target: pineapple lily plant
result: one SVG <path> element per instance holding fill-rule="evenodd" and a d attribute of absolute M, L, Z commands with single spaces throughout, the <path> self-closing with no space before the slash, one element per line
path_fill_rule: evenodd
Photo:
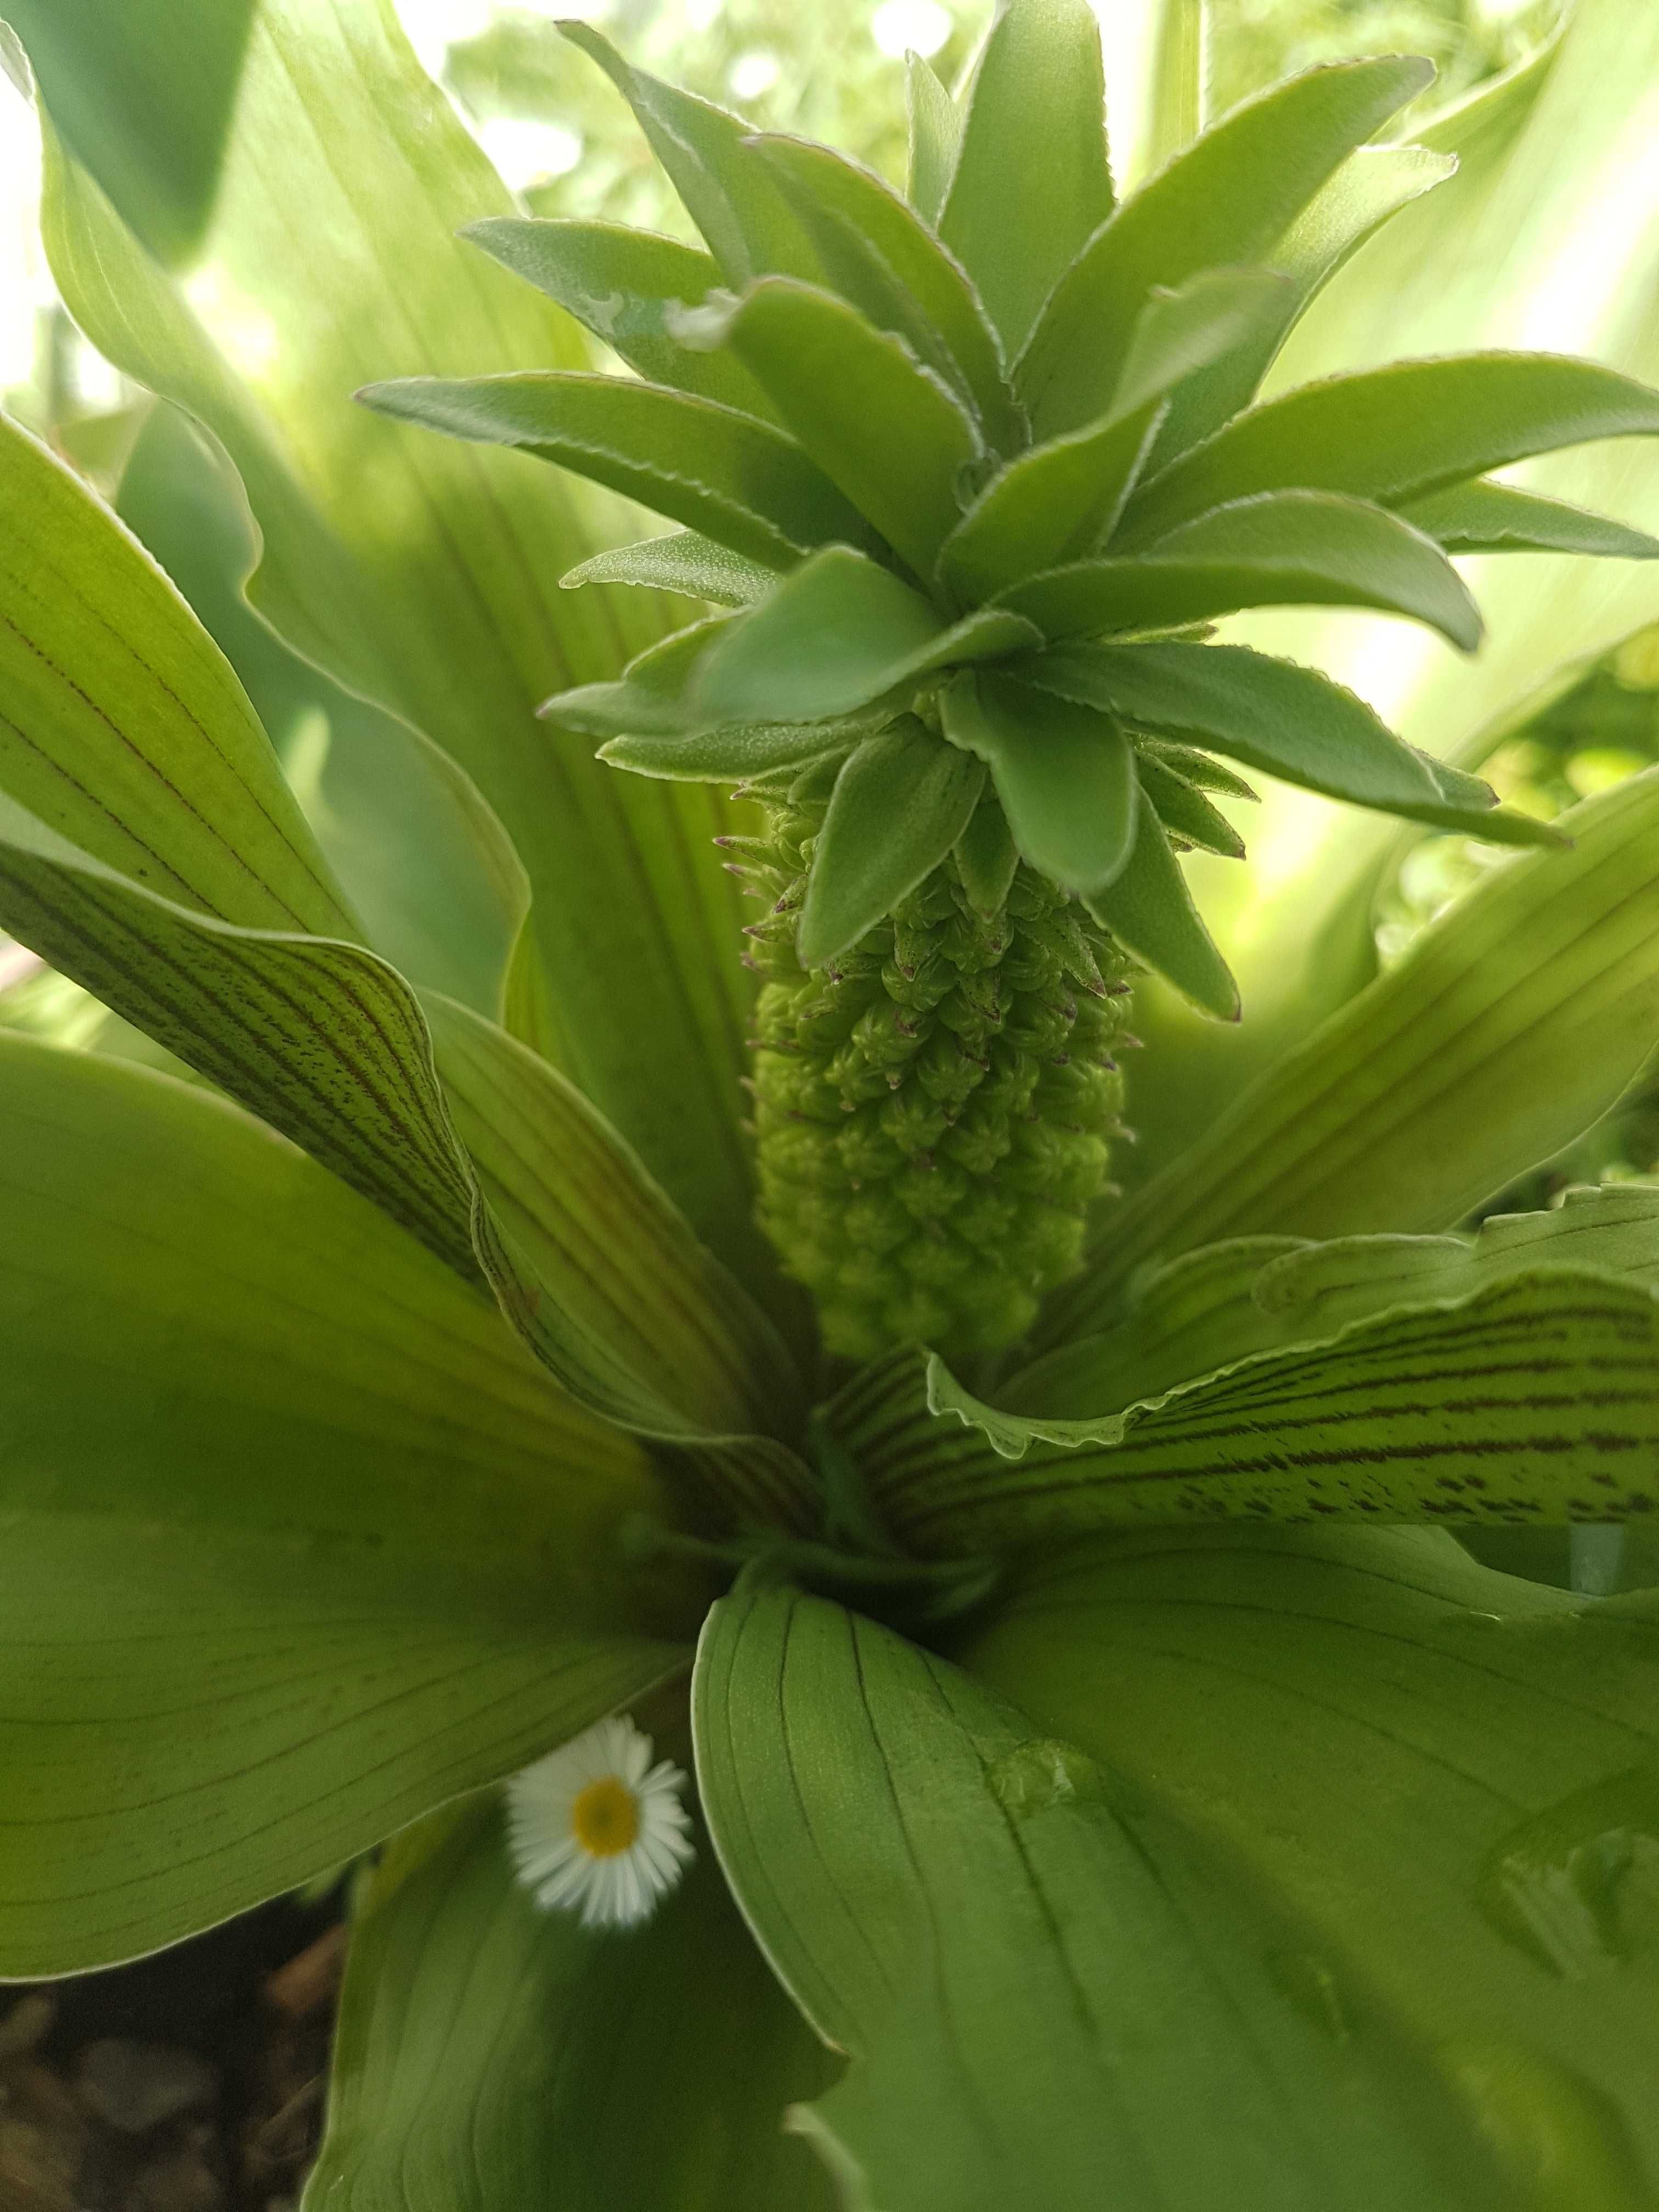
<path fill-rule="evenodd" d="M 205 186 L 168 166 L 73 11 L 15 3 L 43 89 L 46 237 L 65 301 L 100 349 L 154 395 L 112 512 L 41 442 L 7 423 L 0 464 L 0 923 L 124 1018 L 120 1052 L 74 1052 L 0 1031 L 1 1973 L 53 1975 L 148 1952 L 384 1843 L 356 1917 L 316 2208 L 1261 2208 L 1629 2212 L 1659 2203 L 1659 1600 L 1587 1595 L 1481 1565 L 1470 1527 L 1633 1522 L 1659 1501 L 1659 1192 L 1630 1182 L 1464 1225 L 1615 1103 L 1659 1037 L 1659 770 L 1635 775 L 1545 826 L 1423 749 L 1329 676 L 1212 627 L 1279 605 L 1381 611 L 1475 651 L 1480 621 L 1453 552 L 1647 560 L 1640 530 L 1489 472 L 1558 447 L 1659 434 L 1659 396 L 1614 368 L 1519 349 L 1369 368 L 1256 398 L 1293 325 L 1341 295 L 1383 222 L 1427 222 L 1461 133 L 1489 186 L 1588 53 L 1659 66 L 1617 0 L 1587 0 L 1552 49 L 1412 145 L 1370 143 L 1428 79 L 1409 59 L 1314 70 L 1199 130 L 1181 5 L 1146 11 L 1165 61 L 1139 188 L 1109 159 L 1095 17 L 1079 0 L 1011 0 L 959 99 L 913 61 L 909 189 L 640 76 L 589 27 L 568 27 L 626 96 L 706 243 L 518 216 L 377 0 L 259 0 L 239 19 Z M 1382 975 L 1340 991 L 1150 1175 L 1125 1146 L 1129 1001 L 1159 978 L 1152 1051 L 1207 1083 L 1170 994 L 1225 1023 L 1240 1008 L 1177 856 L 1238 857 L 1242 769 L 1415 825 L 1520 847 Z M 145 52 L 210 96 L 199 9 L 144 0 Z M 680 527 L 631 544 L 621 493 Z"/>

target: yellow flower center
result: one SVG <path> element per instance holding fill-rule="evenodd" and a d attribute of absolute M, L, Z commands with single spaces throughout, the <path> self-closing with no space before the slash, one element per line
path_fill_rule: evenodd
<path fill-rule="evenodd" d="M 640 1828 L 636 1800 L 627 1784 L 612 1775 L 589 1784 L 575 1796 L 571 1808 L 572 1827 L 577 1841 L 590 1856 L 609 1858 L 624 1852 L 635 1843 Z"/>

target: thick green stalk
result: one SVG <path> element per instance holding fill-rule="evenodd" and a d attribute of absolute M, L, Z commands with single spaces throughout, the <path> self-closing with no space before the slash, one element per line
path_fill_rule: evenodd
<path fill-rule="evenodd" d="M 1080 1263 L 1087 1207 L 1103 1193 L 1122 1089 L 1111 1050 L 1124 1041 L 1127 957 L 1085 912 L 1022 864 L 997 915 L 976 913 L 950 859 L 850 951 L 815 971 L 804 970 L 794 956 L 794 927 L 824 803 L 797 789 L 771 805 L 769 836 L 741 842 L 736 866 L 771 910 L 749 931 L 761 973 L 754 1080 L 762 1220 L 789 1273 L 815 1293 L 829 1348 L 850 1358 L 874 1358 L 900 1341 L 917 1339 L 959 1355 L 1012 1343 L 1030 1328 L 1042 1295 Z"/>

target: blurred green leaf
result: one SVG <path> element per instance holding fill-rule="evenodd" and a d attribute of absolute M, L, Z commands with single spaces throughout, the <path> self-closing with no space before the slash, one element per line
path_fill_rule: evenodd
<path fill-rule="evenodd" d="M 210 223 L 258 0 L 130 0 L 113 10 L 98 0 L 8 0 L 6 15 L 27 46 L 45 98 L 77 155 L 149 251 L 168 264 L 188 260 Z"/>
<path fill-rule="evenodd" d="M 621 2203 L 676 2212 L 829 2212 L 834 2193 L 805 2148 L 784 2132 L 786 2107 L 819 2091 L 835 2069 L 768 1972 L 705 1854 L 647 1928 L 621 1933 L 584 1930 L 569 1915 L 541 1913 L 512 1878 L 495 1798 L 478 1800 L 398 1839 L 376 1874 L 356 1924 L 338 2033 L 328 2132 L 304 2202 L 349 2212 L 400 2212 L 428 2195 L 453 2212 L 484 2212 L 556 2201 L 562 2212 L 613 2212 Z"/>
<path fill-rule="evenodd" d="M 909 152 L 908 196 L 925 222 L 936 228 L 960 149 L 961 114 L 943 83 L 925 58 L 913 52 L 906 56 Z"/>
<path fill-rule="evenodd" d="M 851 2202 L 912 2212 L 976 2212 L 1015 2203 L 1134 2208 L 1398 2208 L 1493 2203 L 1471 2148 L 1458 2174 L 1435 2171 L 1446 2105 L 1400 2065 L 1389 2098 L 1369 2022 L 1340 2047 L 1288 1997 L 1272 1969 L 1274 1930 L 1204 1867 L 1176 1823 L 1121 1812 L 1101 1771 L 1073 1745 L 1052 1740 L 953 1666 L 838 1605 L 785 1589 L 741 1588 L 710 1613 L 693 1681 L 693 1720 L 700 1788 L 721 1865 L 774 1967 L 824 2038 L 852 2056 L 847 2076 L 800 2116 Z"/>
<path fill-rule="evenodd" d="M 409 725 L 349 695 L 289 651 L 246 605 L 240 586 L 254 558 L 245 507 L 234 477 L 175 408 L 153 407 L 121 476 L 119 515 L 160 562 L 231 664 L 289 770 L 289 782 L 304 781 L 308 822 L 374 945 L 413 981 L 451 993 L 486 1014 L 500 1012 L 505 969 L 528 907 L 528 884 L 501 823 L 461 768 Z"/>
<path fill-rule="evenodd" d="M 0 678 L 7 695 L 7 720 L 0 727 L 0 789 L 106 865 L 198 913 L 263 927 L 356 937 L 358 927 L 285 784 L 269 743 L 228 664 L 140 547 L 70 471 L 14 422 L 0 423 Z"/>

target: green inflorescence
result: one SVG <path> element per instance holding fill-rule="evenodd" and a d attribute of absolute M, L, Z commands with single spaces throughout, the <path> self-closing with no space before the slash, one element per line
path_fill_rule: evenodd
<path fill-rule="evenodd" d="M 920 1340 L 957 1355 L 1006 1346 L 1030 1328 L 1042 1293 L 1080 1264 L 1087 1207 L 1103 1193 L 1122 1092 L 1113 1051 L 1127 1042 L 1127 957 L 1079 906 L 1021 865 L 998 915 L 976 912 L 950 858 L 885 920 L 827 966 L 807 971 L 795 957 L 794 927 L 826 800 L 799 787 L 771 804 L 769 836 L 728 842 L 740 855 L 732 863 L 771 910 L 748 932 L 764 982 L 758 999 L 754 1083 L 761 1218 L 789 1272 L 815 1294 L 828 1347 L 850 1358 L 876 1357 L 899 1341 Z"/>

